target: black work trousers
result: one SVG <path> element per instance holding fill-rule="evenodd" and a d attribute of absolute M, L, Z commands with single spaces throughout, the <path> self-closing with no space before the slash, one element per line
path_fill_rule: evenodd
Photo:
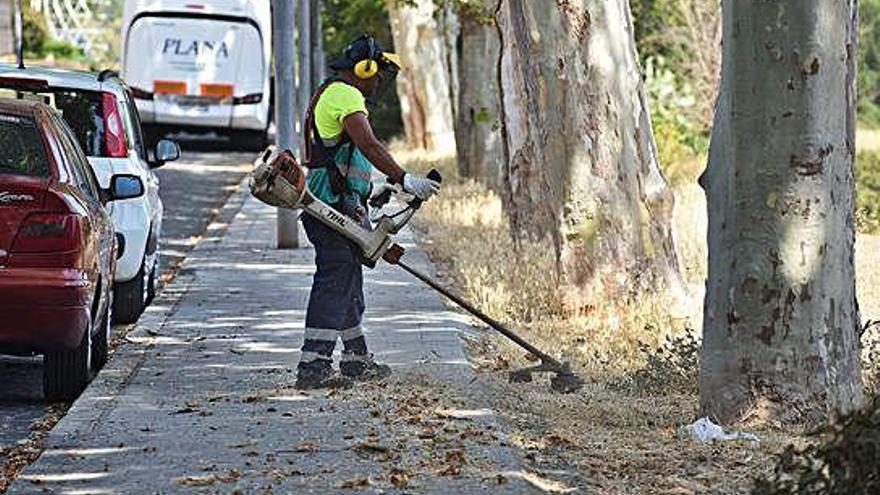
<path fill-rule="evenodd" d="M 361 365 L 369 353 L 361 325 L 365 306 L 363 290 L 363 275 L 359 248 L 337 232 L 326 226 L 309 214 L 303 214 L 301 219 L 308 238 L 314 246 L 316 267 L 306 313 L 306 326 L 301 358 L 298 368 L 316 371 L 328 371 L 332 366 L 332 355 L 337 339 L 341 339 L 344 347 L 340 367 L 344 368 Z"/>

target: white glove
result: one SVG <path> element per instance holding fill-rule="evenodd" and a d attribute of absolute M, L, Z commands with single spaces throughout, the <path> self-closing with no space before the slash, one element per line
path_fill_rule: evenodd
<path fill-rule="evenodd" d="M 423 201 L 428 199 L 439 191 L 440 187 L 440 183 L 425 177 L 415 176 L 409 173 L 405 173 L 403 181 L 403 190 L 413 195 Z"/>

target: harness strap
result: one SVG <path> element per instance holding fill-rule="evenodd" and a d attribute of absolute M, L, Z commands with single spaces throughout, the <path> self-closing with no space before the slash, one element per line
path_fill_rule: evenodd
<path fill-rule="evenodd" d="M 349 142 L 349 138 L 344 129 L 339 140 L 334 146 L 328 147 L 320 135 L 315 119 L 315 109 L 320 98 L 328 87 L 335 82 L 344 82 L 338 79 L 332 78 L 321 84 L 312 97 L 307 109 L 303 132 L 304 136 L 304 148 L 305 152 L 304 165 L 310 169 L 327 168 L 332 192 L 337 196 L 349 192 L 347 178 L 342 173 L 336 163 L 335 156 L 338 149 Z M 346 161 L 350 162 L 353 152 L 353 148 Z M 317 156 L 313 156 L 313 151 L 317 152 Z M 318 147 L 315 151 L 312 146 Z"/>

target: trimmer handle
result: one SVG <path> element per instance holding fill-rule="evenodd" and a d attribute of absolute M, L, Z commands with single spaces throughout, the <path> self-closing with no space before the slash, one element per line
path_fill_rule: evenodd
<path fill-rule="evenodd" d="M 442 184 L 442 176 L 437 169 L 433 169 L 425 176 L 429 179 Z M 408 203 L 411 208 L 415 209 L 419 209 L 424 201 L 418 198 L 415 198 Z"/>
<path fill-rule="evenodd" d="M 390 200 L 393 193 L 391 189 L 387 189 L 380 194 L 370 199 L 369 204 L 372 208 L 379 209 L 385 206 Z M 442 184 L 442 176 L 436 169 L 432 169 L 427 175 L 428 178 Z M 416 209 L 420 207 L 422 201 L 417 198 L 415 198 L 407 204 Z M 390 178 L 388 180 L 390 183 Z"/>
<path fill-rule="evenodd" d="M 435 181 L 439 183 L 442 183 L 442 176 L 438 170 L 437 169 L 433 169 L 427 174 L 427 178 Z"/>

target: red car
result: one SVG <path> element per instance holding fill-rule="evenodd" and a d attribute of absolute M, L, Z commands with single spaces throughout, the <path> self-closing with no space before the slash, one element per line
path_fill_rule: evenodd
<path fill-rule="evenodd" d="M 75 398 L 87 384 L 92 374 L 106 362 L 107 357 L 116 251 L 116 241 L 113 223 L 103 206 L 109 201 L 143 195 L 143 184 L 137 176 L 114 175 L 109 191 L 100 189 L 91 168 L 72 131 L 56 111 L 41 103 L 0 99 L 0 352 L 19 354 L 44 354 L 44 394 L 51 400 Z"/>

